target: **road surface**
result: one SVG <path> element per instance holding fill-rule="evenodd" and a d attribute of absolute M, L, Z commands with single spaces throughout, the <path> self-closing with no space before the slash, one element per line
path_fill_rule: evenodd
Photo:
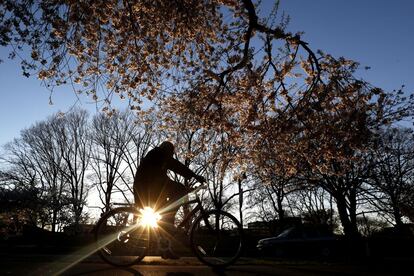
<path fill-rule="evenodd" d="M 199 262 L 196 258 L 188 257 L 182 258 L 178 260 L 164 260 L 159 257 L 147 257 L 138 265 L 127 268 L 115 268 L 103 262 L 96 256 L 92 256 L 82 260 L 81 256 L 9 255 L 4 251 L 0 256 L 0 275 L 97 275 L 104 276 L 108 275 L 163 276 L 193 276 L 226 275 L 230 276 L 237 275 L 245 276 L 261 275 L 266 276 L 270 275 L 293 276 L 328 275 L 337 275 L 341 276 L 350 275 L 378 276 L 399 275 L 414 275 L 414 265 L 404 261 L 403 265 L 388 263 L 365 264 L 327 263 L 321 263 L 305 261 L 283 261 L 265 260 L 249 258 L 242 259 L 238 264 L 230 267 L 224 271 L 215 271 Z"/>

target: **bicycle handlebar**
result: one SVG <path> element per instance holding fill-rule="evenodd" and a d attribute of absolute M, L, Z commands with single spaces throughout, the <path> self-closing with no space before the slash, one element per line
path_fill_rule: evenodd
<path fill-rule="evenodd" d="M 112 205 L 117 206 L 131 206 L 134 204 L 132 203 L 111 203 Z"/>
<path fill-rule="evenodd" d="M 207 184 L 203 184 L 195 188 L 192 192 L 193 193 L 195 193 L 203 189 L 205 189 L 209 186 Z"/>

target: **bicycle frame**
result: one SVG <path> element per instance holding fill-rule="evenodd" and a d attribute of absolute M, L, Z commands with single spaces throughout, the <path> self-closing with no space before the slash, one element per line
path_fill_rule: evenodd
<path fill-rule="evenodd" d="M 194 217 L 197 212 L 199 211 L 204 214 L 205 212 L 204 207 L 203 209 L 201 201 L 198 196 L 196 196 L 196 198 L 192 200 L 191 200 L 180 205 L 183 206 L 190 205 L 196 203 L 197 205 L 184 217 L 183 221 L 179 223 L 178 227 L 184 227 L 192 217 Z"/>
<path fill-rule="evenodd" d="M 196 203 L 196 205 L 183 219 L 183 221 L 178 224 L 178 227 L 184 227 L 189 221 L 192 218 L 198 213 L 196 212 L 200 212 L 201 217 L 202 216 L 205 223 L 208 228 L 211 228 L 210 224 L 205 218 L 206 212 L 202 205 L 202 203 L 198 195 L 196 195 L 196 198 L 192 200 L 189 200 L 189 201 L 182 204 L 179 206 L 183 206 L 190 205 Z M 191 229 L 187 229 L 186 233 L 188 234 L 188 233 L 190 230 Z"/>

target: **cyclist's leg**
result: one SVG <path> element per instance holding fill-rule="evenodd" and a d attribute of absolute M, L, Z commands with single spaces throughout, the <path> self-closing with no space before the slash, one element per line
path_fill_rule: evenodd
<path fill-rule="evenodd" d="M 149 184 L 145 182 L 136 180 L 134 183 L 133 190 L 135 205 L 136 207 L 141 209 L 142 208 L 149 205 Z"/>
<path fill-rule="evenodd" d="M 163 215 L 163 221 L 168 224 L 173 226 L 174 224 L 175 216 L 179 209 L 181 204 L 180 204 L 179 200 L 186 196 L 188 192 L 187 188 L 183 185 L 181 183 L 170 180 L 169 180 L 164 187 L 164 193 L 163 197 L 165 198 L 165 205 L 167 208 L 166 212 Z"/>
<path fill-rule="evenodd" d="M 165 184 L 161 197 L 165 200 L 163 206 L 165 210 L 162 214 L 162 218 L 160 224 L 163 234 L 161 240 L 168 245 L 168 249 L 163 252 L 162 255 L 163 258 L 177 259 L 179 256 L 175 254 L 171 247 L 171 241 L 176 235 L 176 229 L 174 225 L 175 216 L 178 211 L 180 206 L 179 199 L 187 194 L 187 189 L 180 183 L 170 180 Z"/>

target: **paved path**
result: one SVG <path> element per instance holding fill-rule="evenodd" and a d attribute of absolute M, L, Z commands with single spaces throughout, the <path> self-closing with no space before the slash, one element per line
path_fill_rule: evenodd
<path fill-rule="evenodd" d="M 0 253 L 0 275 L 68 275 L 72 276 L 89 275 L 107 275 L 168 276 L 183 276 L 226 275 L 256 276 L 261 275 L 266 276 L 275 275 L 290 276 L 331 275 L 348 276 L 355 275 L 374 276 L 403 275 L 413 275 L 414 268 L 414 264 L 404 263 L 404 265 L 374 264 L 332 264 L 322 263 L 264 260 L 249 258 L 242 259 L 234 266 L 230 267 L 224 271 L 215 271 L 199 262 L 196 258 L 190 257 L 184 257 L 178 260 L 164 260 L 159 257 L 146 257 L 140 264 L 127 268 L 116 268 L 102 262 L 97 255 L 93 255 L 79 262 L 72 262 L 81 259 L 80 256 L 74 255 L 64 256 L 42 255 L 9 255 L 5 252 Z"/>

